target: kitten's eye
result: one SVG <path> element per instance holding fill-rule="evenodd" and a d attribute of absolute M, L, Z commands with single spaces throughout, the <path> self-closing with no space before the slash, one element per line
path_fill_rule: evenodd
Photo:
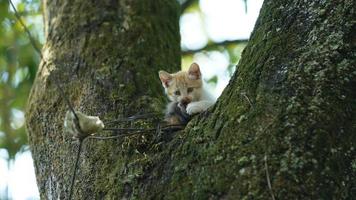
<path fill-rule="evenodd" d="M 192 92 L 194 88 L 188 88 L 187 92 L 188 90 L 188 93 L 191 93 Z"/>
<path fill-rule="evenodd" d="M 180 91 L 175 91 L 174 94 L 178 96 L 180 95 Z"/>

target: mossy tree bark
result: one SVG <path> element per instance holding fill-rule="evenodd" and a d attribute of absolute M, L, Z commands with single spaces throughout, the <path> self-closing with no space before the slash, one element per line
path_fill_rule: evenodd
<path fill-rule="evenodd" d="M 158 77 L 158 70 L 165 68 L 171 71 L 179 70 L 180 64 L 179 6 L 175 1 L 167 0 L 143 1 L 111 0 L 99 1 L 43 0 L 46 40 L 43 50 L 43 60 L 41 64 L 29 99 L 27 115 L 27 126 L 30 144 L 33 155 L 41 198 L 46 199 L 68 198 L 71 174 L 78 145 L 71 137 L 63 131 L 63 120 L 68 107 L 55 85 L 55 78 L 60 83 L 76 110 L 91 115 L 97 115 L 106 122 L 114 119 L 139 113 L 161 112 L 164 107 L 164 97 Z M 135 143 L 129 139 L 106 141 L 99 141 L 87 140 L 83 146 L 83 151 L 79 165 L 80 169 L 77 180 L 75 184 L 74 199 L 101 199 L 102 195 L 110 199 L 129 192 L 126 185 L 117 186 L 125 180 L 119 178 L 126 168 L 131 171 L 130 163 L 124 160 L 144 159 L 144 152 L 135 152 L 136 148 L 144 149 L 145 137 L 134 137 Z M 138 146 L 132 147 L 133 143 Z M 131 175 L 125 178 L 130 179 Z"/>
<path fill-rule="evenodd" d="M 158 141 L 149 136 L 139 136 L 111 141 L 85 141 L 75 192 L 75 198 L 115 199 L 120 198 L 158 199 L 266 199 L 274 197 L 280 199 L 355 199 L 356 152 L 355 148 L 356 114 L 356 73 L 355 2 L 351 0 L 336 1 L 266 0 L 249 43 L 244 51 L 236 73 L 214 107 L 207 112 L 197 116 L 188 125 L 185 130 L 174 134 L 167 140 Z M 159 112 L 162 94 L 156 78 L 156 71 L 161 67 L 173 72 L 179 65 L 178 9 L 172 1 L 133 2 L 128 1 L 108 2 L 93 6 L 91 2 L 81 1 L 71 3 L 67 1 L 44 2 L 47 33 L 47 41 L 44 49 L 45 55 L 30 97 L 27 123 L 41 197 L 46 198 L 66 198 L 76 146 L 62 130 L 63 117 L 67 108 L 50 79 L 60 74 L 65 89 L 76 108 L 86 113 L 101 116 L 104 121 L 141 112 Z"/>

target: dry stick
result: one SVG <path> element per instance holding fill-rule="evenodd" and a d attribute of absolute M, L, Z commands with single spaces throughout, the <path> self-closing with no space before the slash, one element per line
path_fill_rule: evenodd
<path fill-rule="evenodd" d="M 264 158 L 265 164 L 266 178 L 267 180 L 268 186 L 272 199 L 273 200 L 275 200 L 275 198 L 272 188 L 269 175 L 267 160 L 267 156 L 266 153 Z"/>
<path fill-rule="evenodd" d="M 81 152 L 83 141 L 85 139 L 81 140 L 80 139 L 79 144 L 78 150 L 77 152 L 75 164 L 72 176 L 70 187 L 69 199 L 71 200 L 72 199 L 74 184 L 76 178 L 76 174 L 79 162 Z"/>

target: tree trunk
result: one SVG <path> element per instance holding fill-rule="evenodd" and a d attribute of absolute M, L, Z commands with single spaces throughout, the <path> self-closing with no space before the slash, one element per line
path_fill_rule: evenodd
<path fill-rule="evenodd" d="M 101 1 L 91 1 L 53 0 L 43 2 L 44 11 L 46 42 L 43 49 L 43 60 L 41 64 L 29 99 L 27 115 L 27 126 L 30 144 L 34 160 L 41 199 L 68 199 L 70 183 L 76 153 L 78 149 L 78 143 L 73 141 L 71 137 L 63 131 L 63 120 L 68 107 L 55 85 L 55 78 L 59 82 L 76 110 L 92 115 L 97 115 L 106 122 L 117 118 L 124 117 L 139 113 L 162 112 L 164 96 L 158 76 L 158 71 L 163 68 L 173 71 L 179 70 L 180 64 L 180 45 L 178 4 L 174 1 L 166 0 L 144 1 L 113 1 L 109 0 Z M 83 150 L 79 164 L 79 170 L 74 189 L 74 199 L 100 199 L 104 197 L 110 199 L 131 193 L 124 181 L 137 179 L 131 176 L 135 167 L 129 167 L 134 161 L 144 159 L 146 144 L 145 137 L 134 137 L 123 139 L 99 141 L 95 140 L 86 140 L 83 145 Z"/>
<path fill-rule="evenodd" d="M 143 199 L 355 199 L 356 153 L 355 147 L 356 135 L 356 71 L 355 2 L 351 0 L 336 1 L 266 0 L 249 43 L 244 51 L 236 73 L 214 107 L 194 118 L 183 131 L 171 135 L 169 139 L 158 142 L 151 137 L 138 136 L 106 141 L 85 140 L 75 189 L 75 199 L 118 199 L 122 198 Z M 46 64 L 42 63 L 30 97 L 27 123 L 41 197 L 47 199 L 67 197 L 71 172 L 77 147 L 61 129 L 66 107 L 50 79 L 58 75 L 62 76 L 64 88 L 77 109 L 89 114 L 98 115 L 106 121 L 140 112 L 156 111 L 163 99 L 155 73 L 160 67 L 172 71 L 179 66 L 178 10 L 172 2 L 163 0 L 150 3 L 109 2 L 94 6 L 87 1 L 71 3 L 67 1 L 45 2 L 47 41 L 44 49 Z"/>

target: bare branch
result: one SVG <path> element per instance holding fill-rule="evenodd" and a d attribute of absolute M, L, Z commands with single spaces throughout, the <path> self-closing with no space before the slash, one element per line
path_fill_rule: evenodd
<path fill-rule="evenodd" d="M 240 40 L 227 40 L 222 42 L 216 43 L 212 43 L 208 44 L 204 47 L 199 49 L 191 50 L 183 50 L 182 53 L 183 56 L 189 55 L 203 51 L 209 51 L 217 49 L 217 48 L 226 46 L 231 45 L 235 45 L 244 44 L 248 42 L 248 40 L 243 40 L 244 39 Z"/>

